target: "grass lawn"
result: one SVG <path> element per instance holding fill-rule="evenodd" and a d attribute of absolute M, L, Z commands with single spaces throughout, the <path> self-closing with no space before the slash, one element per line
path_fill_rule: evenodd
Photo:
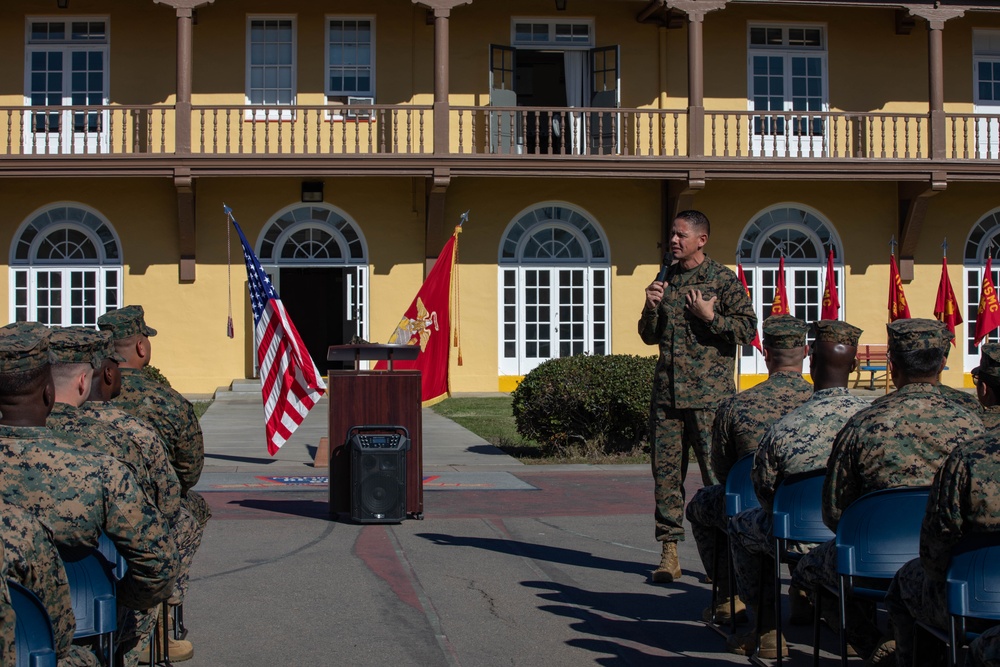
<path fill-rule="evenodd" d="M 647 463 L 649 455 L 640 449 L 629 454 L 606 454 L 585 445 L 569 448 L 555 449 L 522 437 L 518 434 L 512 412 L 510 396 L 450 398 L 430 408 L 437 413 L 454 421 L 526 464 L 561 464 L 574 463 L 607 464 Z"/>
<path fill-rule="evenodd" d="M 196 417 L 200 419 L 211 405 L 213 401 L 209 400 L 210 401 L 195 401 L 192 403 Z"/>

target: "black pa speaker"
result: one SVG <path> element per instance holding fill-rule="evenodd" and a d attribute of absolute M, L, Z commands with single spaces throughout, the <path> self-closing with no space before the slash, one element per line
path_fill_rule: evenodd
<path fill-rule="evenodd" d="M 351 454 L 351 518 L 358 523 L 398 523 L 406 519 L 406 454 L 409 448 L 408 430 L 401 426 L 353 426 L 347 433 L 347 445 Z"/>

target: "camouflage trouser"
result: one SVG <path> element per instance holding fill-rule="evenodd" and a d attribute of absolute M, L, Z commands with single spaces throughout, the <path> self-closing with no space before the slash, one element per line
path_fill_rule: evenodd
<path fill-rule="evenodd" d="M 119 605 L 118 612 L 118 632 L 115 637 L 117 643 L 116 652 L 121 657 L 123 667 L 136 667 L 139 663 L 140 658 L 146 653 L 146 649 L 153 633 L 156 629 L 156 622 L 161 605 L 158 604 L 151 609 L 145 610 L 134 610 Z"/>
<path fill-rule="evenodd" d="M 826 584 L 836 590 L 838 585 L 835 541 L 831 540 L 818 545 L 801 559 L 792 574 L 792 585 L 812 595 L 820 586 Z M 881 641 L 882 637 L 875 620 L 875 602 L 849 597 L 846 601 L 846 633 L 848 641 L 861 657 L 867 659 Z M 836 606 L 830 593 L 824 591 L 821 611 L 828 622 L 834 625 L 839 625 L 839 614 L 835 611 Z"/>
<path fill-rule="evenodd" d="M 182 604 L 188 588 L 190 568 L 194 558 L 203 538 L 204 528 L 211 516 L 211 511 L 207 503 L 201 495 L 189 490 L 186 497 L 182 498 L 181 509 L 174 523 L 173 532 L 178 548 L 181 563 L 179 573 L 175 587 L 169 601 L 171 605 Z"/>
<path fill-rule="evenodd" d="M 914 644 L 915 622 L 920 621 L 944 630 L 949 627 L 949 618 L 947 610 L 946 585 L 944 581 L 935 581 L 926 576 L 918 558 L 910 561 L 901 567 L 889 588 L 886 605 L 895 632 L 897 665 L 937 664 L 938 655 L 920 652 L 921 662 L 914 662 L 916 653 Z"/>
<path fill-rule="evenodd" d="M 95 654 L 88 648 L 84 646 L 71 645 L 66 655 L 58 659 L 58 667 L 99 667 L 100 662 Z"/>
<path fill-rule="evenodd" d="M 662 542 L 676 542 L 684 539 L 683 517 L 684 513 L 684 485 L 689 459 L 688 449 L 693 450 L 701 471 L 703 483 L 707 485 L 716 483 L 710 467 L 711 434 L 716 408 L 705 408 L 675 409 L 654 401 L 650 415 L 651 451 L 651 464 L 655 487 L 655 537 Z"/>
<path fill-rule="evenodd" d="M 967 664 L 973 667 L 1000 667 L 1000 626 L 995 626 L 984 632 L 969 645 Z"/>
<path fill-rule="evenodd" d="M 757 507 L 740 513 L 730 519 L 729 528 L 729 536 L 738 593 L 743 601 L 756 612 L 758 606 L 763 605 L 768 612 L 764 617 L 771 618 L 770 610 L 774 605 L 774 539 L 772 529 L 772 513 L 763 508 Z M 804 555 L 817 545 L 811 543 L 795 543 L 790 549 Z M 763 589 L 761 589 L 761 574 L 763 574 Z"/>
<path fill-rule="evenodd" d="M 700 488 L 687 505 L 685 514 L 690 524 L 704 568 L 705 573 L 713 577 L 719 586 L 720 594 L 726 598 L 729 594 L 728 580 L 729 554 L 723 541 L 717 554 L 716 543 L 726 529 L 725 504 L 725 488 L 720 483 Z"/>

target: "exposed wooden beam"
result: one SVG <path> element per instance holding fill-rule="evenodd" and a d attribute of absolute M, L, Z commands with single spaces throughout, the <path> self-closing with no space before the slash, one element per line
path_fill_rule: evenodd
<path fill-rule="evenodd" d="M 434 169 L 433 176 L 427 180 L 426 224 L 425 231 L 425 276 L 428 275 L 440 251 L 444 236 L 445 224 L 446 196 L 447 190 L 451 182 L 451 173 L 446 167 L 439 169 Z"/>
<path fill-rule="evenodd" d="M 174 174 L 174 186 L 176 191 L 179 258 L 179 281 L 184 282 L 193 282 L 196 277 L 196 231 L 195 208 L 195 182 L 191 175 L 190 170 L 185 168 L 177 168 Z"/>
<path fill-rule="evenodd" d="M 920 238 L 922 227 L 929 207 L 930 199 L 947 188 L 947 175 L 942 172 L 933 172 L 928 180 L 921 182 L 899 182 L 897 186 L 899 219 L 899 240 L 900 276 L 903 281 L 913 280 L 913 260 Z"/>
<path fill-rule="evenodd" d="M 664 253 L 668 247 L 668 240 L 670 227 L 677 214 L 682 211 L 692 209 L 695 196 L 706 187 L 705 173 L 701 171 L 691 171 L 686 180 L 664 180 L 662 190 L 664 201 L 663 209 L 664 213 L 661 230 L 661 239 L 658 245 Z"/>

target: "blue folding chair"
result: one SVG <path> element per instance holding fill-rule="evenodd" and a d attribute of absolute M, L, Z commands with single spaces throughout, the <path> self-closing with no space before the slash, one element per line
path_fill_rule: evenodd
<path fill-rule="evenodd" d="M 992 622 L 1000 622 L 1000 532 L 970 534 L 962 539 L 954 549 L 948 571 L 946 584 L 947 608 L 950 620 L 947 632 L 931 625 L 918 621 L 916 626 L 925 630 L 947 644 L 949 648 L 948 659 L 951 667 L 957 664 L 959 650 L 980 633 L 968 630 L 967 619 L 976 619 Z"/>
<path fill-rule="evenodd" d="M 825 468 L 789 476 L 778 486 L 772 504 L 772 532 L 774 540 L 774 593 L 776 630 L 778 645 L 782 642 L 781 565 L 797 563 L 803 555 L 791 549 L 794 543 L 823 543 L 835 537 L 822 520 L 822 489 L 826 474 Z M 777 664 L 782 665 L 782 653 L 778 650 Z M 760 615 L 758 615 L 758 638 L 760 634 Z M 765 583 L 763 568 L 761 574 L 761 584 Z"/>
<path fill-rule="evenodd" d="M 56 667 L 57 661 L 53 628 L 46 608 L 33 592 L 14 581 L 7 580 L 11 601 L 16 617 L 15 629 L 16 641 L 16 667 Z"/>
<path fill-rule="evenodd" d="M 63 548 L 59 549 L 67 573 L 76 625 L 75 639 L 98 637 L 98 656 L 105 665 L 112 665 L 114 653 L 114 634 L 117 630 L 117 622 L 115 565 L 97 549 L 87 548 Z"/>
<path fill-rule="evenodd" d="M 847 596 L 859 597 L 878 602 L 884 601 L 889 583 L 902 565 L 919 556 L 919 540 L 921 524 L 926 510 L 929 487 L 899 487 L 872 492 L 856 500 L 843 512 L 836 531 L 836 551 L 838 586 L 836 590 L 825 587 L 830 592 L 838 596 L 839 608 L 841 661 L 847 667 L 846 602 Z M 819 664 L 820 598 L 823 592 L 817 589 L 817 603 L 814 615 L 814 666 Z"/>
<path fill-rule="evenodd" d="M 742 511 L 760 506 L 750 475 L 754 459 L 754 452 L 742 457 L 733 465 L 728 474 L 725 485 L 725 513 L 727 524 L 729 519 Z M 735 575 L 733 569 L 731 551 L 727 533 L 719 531 L 716 542 L 716 553 L 722 548 L 721 541 L 725 539 L 725 547 L 730 553 L 728 577 L 730 594 L 730 608 L 732 632 L 736 633 L 736 620 L 734 586 Z M 712 609 L 714 610 L 718 602 L 718 562 L 713 564 Z"/>
<path fill-rule="evenodd" d="M 102 531 L 98 544 L 98 549 L 108 562 L 114 564 L 114 568 L 113 573 L 116 581 L 120 581 L 124 577 L 128 567 L 124 557 L 120 555 L 111 539 Z"/>

